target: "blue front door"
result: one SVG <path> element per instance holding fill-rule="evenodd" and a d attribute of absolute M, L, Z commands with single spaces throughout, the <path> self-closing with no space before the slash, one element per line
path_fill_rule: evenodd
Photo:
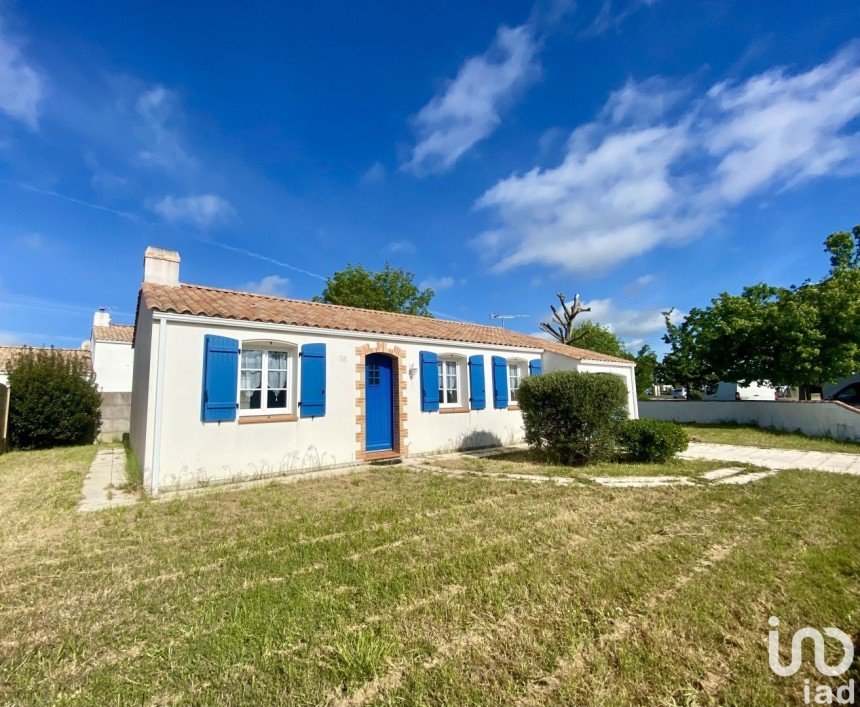
<path fill-rule="evenodd" d="M 366 430 L 366 451 L 376 451 L 391 450 L 393 446 L 393 415 L 392 358 L 383 354 L 373 354 L 366 357 L 365 374 L 365 390 L 366 408 L 365 412 Z"/>

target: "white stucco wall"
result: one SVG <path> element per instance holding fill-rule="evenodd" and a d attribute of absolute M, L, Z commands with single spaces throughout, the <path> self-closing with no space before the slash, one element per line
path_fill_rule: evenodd
<path fill-rule="evenodd" d="M 0 372 L 0 385 L 8 385 L 8 375 L 4 372 Z"/>
<path fill-rule="evenodd" d="M 696 422 L 704 424 L 726 423 L 749 424 L 791 432 L 799 431 L 807 436 L 825 436 L 847 441 L 860 441 L 860 411 L 832 402 L 764 401 L 641 401 L 641 411 L 643 417 L 681 422 Z"/>
<path fill-rule="evenodd" d="M 158 341 L 153 339 L 153 324 L 152 313 L 148 310 L 141 310 L 136 325 L 135 342 L 133 349 L 133 370 L 131 411 L 130 420 L 130 443 L 143 469 L 152 469 L 152 427 L 154 419 L 154 391 L 155 379 L 149 374 L 153 370 Z"/>
<path fill-rule="evenodd" d="M 407 441 L 410 455 L 474 446 L 516 442 L 522 439 L 522 420 L 520 411 L 493 408 L 490 355 L 498 355 L 527 362 L 540 356 L 540 351 L 461 344 L 425 343 L 387 337 L 333 334 L 322 331 L 301 332 L 284 327 L 256 328 L 233 322 L 220 325 L 199 317 L 193 321 L 167 320 L 166 327 L 161 443 L 158 458 L 159 487 L 164 488 L 274 474 L 353 463 L 358 458 L 356 386 L 364 377 L 356 372 L 356 346 L 383 341 L 406 351 L 406 368 L 415 367 L 415 375 L 407 381 Z M 298 347 L 306 343 L 325 343 L 327 347 L 326 413 L 324 417 L 253 424 L 202 422 L 200 410 L 202 389 L 204 337 L 207 333 L 243 340 L 261 340 Z M 424 350 L 465 357 L 479 353 L 485 355 L 485 383 L 488 407 L 484 410 L 444 414 L 421 412 L 419 352 Z M 159 323 L 150 321 L 148 313 L 140 313 L 135 350 L 134 393 L 132 403 L 131 442 L 144 468 L 145 484 L 149 487 L 152 476 Z M 297 383 L 295 401 L 300 397 Z"/>
<path fill-rule="evenodd" d="M 132 388 L 134 354 L 131 343 L 96 341 L 92 341 L 92 364 L 99 390 L 103 392 L 130 392 Z"/>
<path fill-rule="evenodd" d="M 356 346 L 383 342 L 406 351 L 406 369 L 415 368 L 415 375 L 407 379 L 407 442 L 410 456 L 465 447 L 515 443 L 522 440 L 522 417 L 520 411 L 493 408 L 491 356 L 497 355 L 527 363 L 541 354 L 536 350 L 423 341 L 341 332 L 333 332 L 165 315 L 162 422 L 157 464 L 159 488 L 181 487 L 347 464 L 357 461 L 357 384 L 363 384 L 363 374 L 356 373 Z M 299 347 L 307 343 L 327 344 L 326 413 L 324 417 L 251 424 L 200 421 L 205 334 L 231 337 L 243 342 L 254 340 Z M 423 350 L 463 357 L 481 353 L 485 358 L 486 410 L 450 413 L 421 411 L 419 352 Z M 161 315 L 143 311 L 137 324 L 130 440 L 143 468 L 145 486 L 150 489 L 154 460 L 158 350 Z M 579 369 L 614 373 L 625 378 L 631 392 L 631 414 L 636 415 L 635 384 L 631 366 L 588 364 Z M 543 354 L 544 371 L 560 370 L 578 362 L 562 356 Z M 300 399 L 299 379 L 296 375 L 294 401 Z M 468 401 L 468 374 L 464 375 L 464 399 Z"/>

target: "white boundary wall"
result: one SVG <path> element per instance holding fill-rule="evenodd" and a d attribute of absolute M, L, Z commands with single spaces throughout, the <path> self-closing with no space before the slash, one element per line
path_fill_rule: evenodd
<path fill-rule="evenodd" d="M 837 402 L 747 401 L 639 401 L 640 417 L 681 422 L 692 422 L 705 424 L 728 423 L 747 424 L 790 432 L 798 431 L 808 436 L 820 436 L 849 441 L 860 441 L 860 411 Z"/>

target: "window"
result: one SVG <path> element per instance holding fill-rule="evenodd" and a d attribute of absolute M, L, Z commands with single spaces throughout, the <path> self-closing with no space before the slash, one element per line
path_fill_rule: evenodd
<path fill-rule="evenodd" d="M 380 367 L 378 363 L 373 363 L 369 365 L 368 374 L 368 386 L 376 386 L 380 385 L 381 381 L 380 374 Z"/>
<path fill-rule="evenodd" d="M 508 364 L 508 383 L 509 395 L 511 403 L 516 403 L 518 399 L 518 390 L 522 375 L 521 363 L 513 362 Z"/>
<path fill-rule="evenodd" d="M 256 412 L 289 412 L 291 408 L 292 387 L 291 383 L 292 357 L 289 351 L 258 348 L 249 348 L 241 350 L 239 386 L 239 407 L 241 411 Z"/>
<path fill-rule="evenodd" d="M 438 360 L 438 377 L 439 403 L 440 407 L 465 407 L 467 398 L 464 380 L 465 362 L 457 358 L 447 358 Z"/>

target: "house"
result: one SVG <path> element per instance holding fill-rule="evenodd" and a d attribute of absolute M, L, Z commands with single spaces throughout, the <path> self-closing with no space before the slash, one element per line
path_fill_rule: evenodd
<path fill-rule="evenodd" d="M 630 416 L 638 415 L 632 362 L 495 327 L 317 303 L 180 283 L 178 253 L 149 247 L 144 257 L 144 280 L 139 293 L 134 336 L 134 367 L 130 441 L 144 472 L 144 485 L 156 494 L 159 489 L 250 478 L 435 452 L 516 442 L 522 439 L 522 418 L 517 403 L 517 389 L 524 378 L 544 371 L 569 370 L 612 373 L 626 381 Z"/>
<path fill-rule="evenodd" d="M 102 422 L 99 439 L 103 441 L 112 441 L 120 439 L 129 432 L 133 366 L 134 357 L 132 347 L 134 326 L 112 323 L 110 313 L 100 308 L 94 315 L 89 344 L 92 356 L 92 365 L 98 387 L 102 398 L 101 409 Z"/>
<path fill-rule="evenodd" d="M 100 309 L 94 314 L 90 340 L 90 347 L 92 354 L 92 365 L 99 390 L 104 393 L 130 393 L 132 385 L 133 361 L 132 345 L 134 332 L 134 325 L 123 325 L 112 323 L 110 313 L 104 309 Z"/>

